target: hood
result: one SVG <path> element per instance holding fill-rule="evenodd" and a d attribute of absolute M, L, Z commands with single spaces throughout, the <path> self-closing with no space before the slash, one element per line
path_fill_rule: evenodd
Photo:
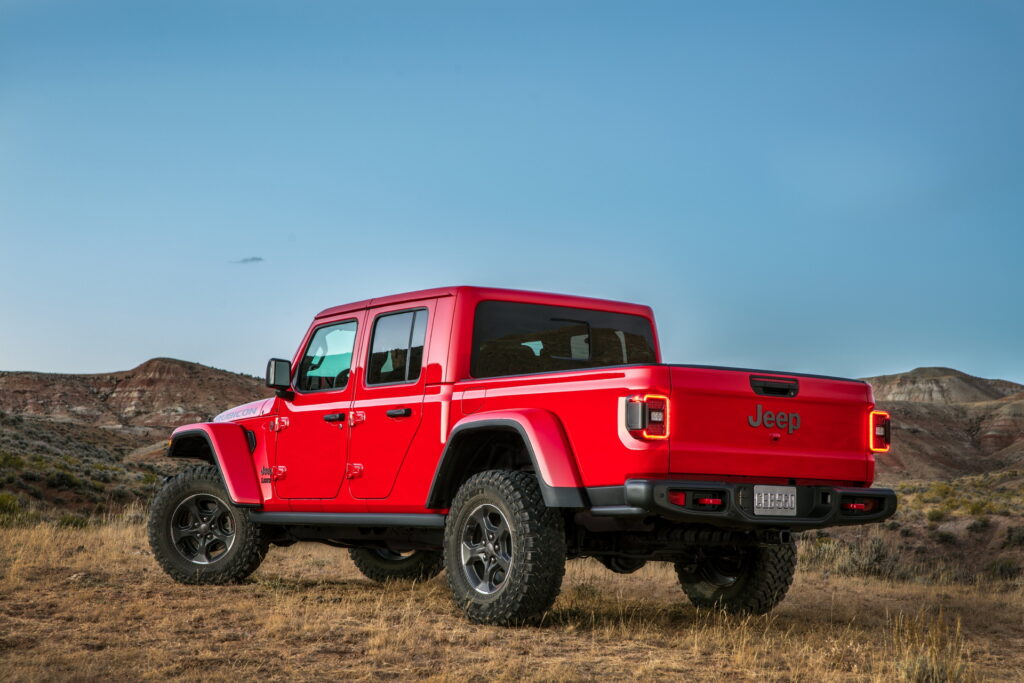
<path fill-rule="evenodd" d="M 259 417 L 268 414 L 271 410 L 274 400 L 273 398 L 267 398 L 240 405 L 229 409 L 221 413 L 214 417 L 213 422 L 234 422 Z"/>

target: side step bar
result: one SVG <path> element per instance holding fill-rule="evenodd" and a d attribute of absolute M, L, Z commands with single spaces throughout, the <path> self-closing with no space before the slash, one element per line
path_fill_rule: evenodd
<path fill-rule="evenodd" d="M 437 514 L 371 513 L 317 513 L 295 512 L 251 512 L 250 516 L 253 522 L 261 524 L 286 525 L 368 527 L 403 527 L 426 528 L 444 528 L 446 516 Z"/>

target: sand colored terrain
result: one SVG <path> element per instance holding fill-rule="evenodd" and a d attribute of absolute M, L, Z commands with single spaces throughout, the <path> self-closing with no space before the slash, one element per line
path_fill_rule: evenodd
<path fill-rule="evenodd" d="M 842 576 L 819 568 L 801 568 L 787 600 L 769 616 L 741 618 L 699 611 L 686 604 L 668 565 L 651 565 L 630 576 L 614 575 L 592 561 L 571 561 L 561 596 L 539 626 L 511 629 L 469 625 L 451 602 L 443 576 L 422 584 L 395 583 L 381 587 L 363 578 L 341 550 L 310 544 L 275 550 L 248 583 L 224 587 L 194 587 L 175 584 L 160 571 L 149 554 L 141 524 L 132 516 L 83 529 L 63 529 L 48 525 L 0 530 L 0 679 L 14 681 L 67 679 L 84 680 L 368 680 L 410 678 L 434 680 L 799 680 L 803 681 L 1020 680 L 1024 675 L 1024 590 L 1019 584 L 939 585 Z"/>

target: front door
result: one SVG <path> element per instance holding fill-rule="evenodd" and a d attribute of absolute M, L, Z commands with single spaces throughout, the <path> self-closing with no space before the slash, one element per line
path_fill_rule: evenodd
<path fill-rule="evenodd" d="M 363 353 L 363 370 L 352 408 L 352 414 L 355 419 L 352 429 L 349 456 L 353 471 L 350 491 L 354 497 L 364 499 L 382 499 L 388 497 L 421 421 L 424 392 L 424 375 L 421 371 L 424 358 L 424 346 L 434 302 L 428 302 L 413 308 L 396 306 L 375 310 L 368 353 Z"/>
<path fill-rule="evenodd" d="M 337 497 L 344 479 L 349 428 L 347 424 L 354 388 L 350 378 L 361 314 L 319 325 L 314 329 L 293 373 L 294 398 L 283 402 L 277 421 L 271 423 L 277 434 L 275 483 L 277 495 L 283 498 L 332 499 Z"/>

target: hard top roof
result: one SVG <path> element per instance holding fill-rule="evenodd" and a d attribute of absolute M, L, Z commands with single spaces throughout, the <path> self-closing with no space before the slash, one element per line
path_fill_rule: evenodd
<path fill-rule="evenodd" d="M 502 300 L 611 311 L 636 315 L 651 316 L 653 311 L 647 306 L 618 301 L 535 291 L 467 286 L 454 286 L 421 290 L 358 301 L 328 308 L 314 316 L 320 318 L 371 308 L 421 300 L 452 296 L 466 295 L 478 301 L 491 299 Z"/>

